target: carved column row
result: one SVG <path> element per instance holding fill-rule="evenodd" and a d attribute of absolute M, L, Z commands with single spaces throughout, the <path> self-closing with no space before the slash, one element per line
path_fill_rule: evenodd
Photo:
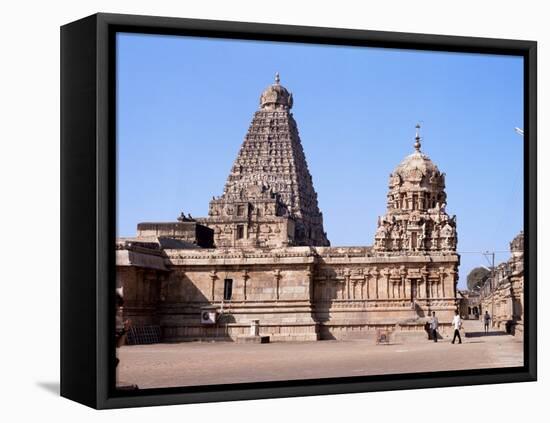
<path fill-rule="evenodd" d="M 430 277 L 430 271 L 425 267 L 410 274 L 404 267 L 397 272 L 393 272 L 386 267 L 380 271 L 376 268 L 366 272 L 362 275 L 353 276 L 350 269 L 346 269 L 333 279 L 327 276 L 317 280 L 323 293 L 328 284 L 332 283 L 336 290 L 335 295 L 327 295 L 335 299 L 351 300 L 362 299 L 387 299 L 406 300 L 444 298 L 453 293 L 447 292 L 450 286 L 449 281 L 455 282 L 456 272 L 450 272 L 440 267 L 436 274 Z"/>

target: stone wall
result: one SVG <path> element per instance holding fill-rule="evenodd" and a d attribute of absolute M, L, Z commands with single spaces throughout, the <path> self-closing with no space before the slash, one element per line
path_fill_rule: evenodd
<path fill-rule="evenodd" d="M 160 286 L 163 276 L 161 272 L 154 270 L 135 267 L 117 267 L 117 288 L 122 288 L 124 293 L 124 314 L 126 319 L 130 319 L 133 326 L 139 326 L 160 325 L 158 314 L 160 299 Z"/>
<path fill-rule="evenodd" d="M 524 277 L 523 244 L 523 230 L 514 239 L 510 244 L 511 254 L 511 258 L 507 261 L 495 267 L 493 277 L 488 280 L 480 290 L 480 304 L 483 314 L 487 310 L 492 318 L 492 325 L 496 328 L 519 336 L 523 336 L 524 328 Z"/>
<path fill-rule="evenodd" d="M 214 246 L 214 235 L 212 229 L 195 221 L 181 221 L 179 222 L 151 222 L 139 223 L 137 227 L 137 234 L 138 238 L 153 238 L 164 237 L 184 241 L 205 248 L 210 248 Z"/>
<path fill-rule="evenodd" d="M 375 329 L 390 329 L 424 336 L 424 325 L 430 313 L 435 310 L 441 324 L 441 334 L 447 334 L 456 305 L 455 291 L 458 256 L 452 254 L 425 256 L 387 257 L 372 253 L 372 248 L 341 248 L 289 247 L 275 250 L 253 249 L 245 251 L 241 249 L 164 250 L 165 263 L 170 272 L 156 281 L 157 290 L 149 291 L 137 288 L 143 297 L 142 306 L 150 306 L 153 291 L 158 299 L 156 310 L 151 311 L 162 328 L 164 341 L 171 342 L 190 340 L 221 339 L 233 340 L 242 335 L 248 334 L 251 320 L 260 320 L 260 335 L 270 335 L 273 341 L 297 341 L 327 339 L 374 338 Z M 219 317 L 217 324 L 202 324 L 200 318 L 203 308 L 215 309 Z M 130 283 L 144 284 L 137 279 L 128 278 L 128 269 L 119 267 L 119 277 Z M 224 298 L 225 280 L 231 280 L 232 290 L 231 299 Z M 136 314 L 134 291 L 130 291 L 131 311 Z"/>

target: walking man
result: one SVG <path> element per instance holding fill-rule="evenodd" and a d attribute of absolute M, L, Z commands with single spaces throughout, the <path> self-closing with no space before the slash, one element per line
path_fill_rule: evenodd
<path fill-rule="evenodd" d="M 452 324 L 454 328 L 454 334 L 452 342 L 453 345 L 455 342 L 456 337 L 458 337 L 459 343 L 460 344 L 462 343 L 460 334 L 460 330 L 462 326 L 462 320 L 459 314 L 458 310 L 455 311 L 455 315 L 453 318 Z"/>
<path fill-rule="evenodd" d="M 430 323 L 430 327 L 432 334 L 432 335 L 434 342 L 437 342 L 437 338 L 438 336 L 437 332 L 438 326 L 438 320 L 436 316 L 435 317 L 435 312 L 436 311 L 432 312 L 432 317 Z"/>
<path fill-rule="evenodd" d="M 485 334 L 488 334 L 489 330 L 489 325 L 491 320 L 491 316 L 489 314 L 487 310 L 486 310 L 485 314 L 483 317 Z"/>

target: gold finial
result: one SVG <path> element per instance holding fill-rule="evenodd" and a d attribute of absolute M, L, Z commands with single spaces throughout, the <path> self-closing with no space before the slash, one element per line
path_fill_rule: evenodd
<path fill-rule="evenodd" d="M 279 72 L 276 72 L 275 77 L 275 83 L 278 84 L 280 83 L 280 77 Z"/>
<path fill-rule="evenodd" d="M 416 129 L 415 142 L 414 147 L 417 152 L 420 152 L 421 143 L 420 142 L 421 138 L 419 133 L 420 127 L 421 127 L 419 123 L 416 124 Z"/>

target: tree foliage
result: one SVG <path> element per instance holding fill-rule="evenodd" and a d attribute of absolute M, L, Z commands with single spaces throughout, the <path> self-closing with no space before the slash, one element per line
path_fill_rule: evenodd
<path fill-rule="evenodd" d="M 484 267 L 476 267 L 470 271 L 467 277 L 467 286 L 469 290 L 474 290 L 480 287 L 486 279 L 490 277 L 490 270 Z"/>

